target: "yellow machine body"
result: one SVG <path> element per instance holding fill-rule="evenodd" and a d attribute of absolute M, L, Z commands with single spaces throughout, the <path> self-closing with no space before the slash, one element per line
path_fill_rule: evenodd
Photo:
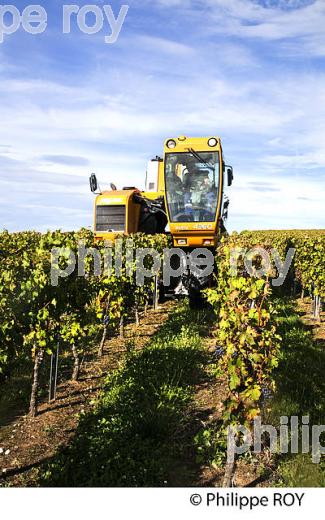
<path fill-rule="evenodd" d="M 120 234 L 129 234 L 142 231 L 141 224 L 143 217 L 143 209 L 138 200 L 139 196 L 150 201 L 164 200 L 164 206 L 162 212 L 166 216 L 167 230 L 172 234 L 174 246 L 182 248 L 205 247 L 213 248 L 217 245 L 223 202 L 224 178 L 224 167 L 221 142 L 219 137 L 191 138 L 182 136 L 177 138 L 170 138 L 165 141 L 163 159 L 157 158 L 157 179 L 154 184 L 154 191 L 147 191 L 141 192 L 135 188 L 125 189 L 118 191 L 106 191 L 96 196 L 95 204 L 94 227 L 96 240 L 113 240 Z M 193 188 L 194 184 L 198 185 L 198 178 L 202 179 L 200 188 Z"/>
<path fill-rule="evenodd" d="M 96 196 L 95 204 L 94 225 L 96 240 L 114 240 L 120 234 L 130 234 L 138 232 L 138 226 L 140 210 L 139 205 L 133 203 L 134 190 L 122 190 L 120 191 L 106 191 Z"/>
<path fill-rule="evenodd" d="M 190 248 L 197 247 L 215 247 L 217 244 L 220 225 L 220 220 L 223 195 L 223 165 L 221 141 L 219 137 L 211 138 L 188 138 L 182 136 L 178 138 L 170 139 L 165 140 L 164 153 L 164 159 L 165 171 L 163 176 L 164 182 L 163 186 L 165 199 L 165 205 L 167 210 L 170 232 L 173 238 L 174 247 Z M 214 153 L 218 154 L 219 159 L 216 173 L 218 184 L 218 192 L 215 198 L 215 203 L 216 207 L 212 221 L 202 221 L 198 220 L 193 222 L 187 221 L 173 221 L 168 200 L 169 191 L 167 185 L 166 164 L 168 160 L 169 154 L 189 154 L 189 150 L 193 150 L 200 155 L 205 153 L 209 154 Z M 170 141 L 175 141 L 176 145 L 172 150 L 167 146 Z M 209 141 L 216 141 L 214 146 L 208 145 Z M 176 175 L 181 176 L 181 171 L 179 170 Z"/>

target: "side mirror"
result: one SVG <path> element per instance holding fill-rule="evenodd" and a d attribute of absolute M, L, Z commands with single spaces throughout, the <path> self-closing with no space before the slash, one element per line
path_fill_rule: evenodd
<path fill-rule="evenodd" d="M 223 210 L 223 214 L 222 216 L 224 220 L 227 220 L 228 216 L 229 207 L 230 203 L 229 199 L 227 198 L 224 203 Z"/>
<path fill-rule="evenodd" d="M 233 181 L 234 177 L 233 172 L 233 168 L 230 166 L 225 166 L 225 167 L 227 174 L 227 182 L 229 187 L 232 186 Z"/>
<path fill-rule="evenodd" d="M 91 192 L 94 193 L 96 192 L 98 188 L 98 184 L 96 175 L 95 174 L 91 174 L 90 179 L 89 178 Z"/>

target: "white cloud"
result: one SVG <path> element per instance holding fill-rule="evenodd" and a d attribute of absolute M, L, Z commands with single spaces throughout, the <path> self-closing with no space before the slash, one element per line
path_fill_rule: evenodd
<path fill-rule="evenodd" d="M 315 56 L 324 56 L 325 38 L 325 1 L 317 0 L 313 2 L 302 0 L 291 0 L 265 1 L 263 5 L 253 0 L 206 0 L 187 2 L 183 4 L 183 0 L 174 0 L 173 5 L 182 8 L 184 13 L 197 19 L 203 27 L 204 34 L 213 34 L 226 35 L 237 38 L 256 40 L 261 40 L 265 42 L 279 42 L 279 52 L 294 56 L 304 53 Z M 157 0 L 158 5 L 165 6 L 166 0 Z M 201 21 L 204 15 L 204 23 Z"/>
<path fill-rule="evenodd" d="M 88 69 L 85 77 L 76 79 L 71 87 L 62 80 L 43 80 L 31 70 L 29 74 L 22 70 L 19 77 L 6 67 L 0 86 L 0 95 L 2 100 L 0 138 L 0 183 L 8 195 L 6 208 L 20 206 L 24 216 L 33 211 L 32 225 L 38 220 L 50 226 L 81 224 L 86 204 L 92 204 L 88 188 L 88 174 L 95 170 L 104 186 L 111 180 L 120 186 L 133 184 L 142 189 L 147 160 L 161 152 L 164 138 L 178 134 L 199 135 L 220 134 L 223 140 L 227 161 L 234 164 L 236 179 L 232 193 L 231 226 L 246 227 L 247 222 L 258 227 L 272 227 L 273 220 L 302 225 L 304 218 L 318 211 L 320 223 L 323 210 L 319 197 L 324 197 L 324 177 L 325 157 L 324 149 L 325 121 L 325 74 L 317 70 L 301 71 L 273 65 L 258 52 L 255 40 L 272 41 L 278 54 L 274 53 L 275 60 L 285 47 L 288 54 L 302 53 L 321 54 L 323 37 L 319 31 L 324 19 L 319 2 L 301 9 L 289 12 L 274 8 L 267 9 L 251 2 L 239 0 L 206 0 L 194 4 L 205 7 L 205 11 L 192 10 L 194 3 L 160 0 L 161 7 L 179 7 L 184 25 L 200 16 L 201 22 L 198 27 L 205 39 L 201 43 L 188 31 L 188 44 L 182 31 L 178 42 L 173 30 L 170 37 L 137 35 L 122 48 L 124 54 L 113 60 L 114 49 Z M 71 200 L 76 200 L 79 196 L 78 205 L 67 212 Z M 260 185 L 268 181 L 277 183 L 274 187 Z M 48 196 L 48 206 L 39 202 Z M 51 206 L 51 216 L 45 209 Z M 308 200 L 298 199 L 303 194 Z M 61 157 L 61 164 L 54 160 Z"/>
<path fill-rule="evenodd" d="M 300 164 L 318 166 L 324 165 L 323 140 L 320 130 L 325 124 L 325 77 L 318 75 L 284 75 L 275 79 L 264 79 L 262 89 L 260 79 L 233 82 L 232 78 L 218 78 L 216 72 L 209 77 L 209 89 L 204 78 L 197 78 L 188 85 L 170 82 L 168 77 L 164 81 L 151 77 L 139 77 L 133 72 L 133 84 L 137 85 L 137 90 L 130 89 L 128 81 L 117 85 L 119 96 L 114 100 L 114 91 L 108 96 L 101 84 L 107 84 L 110 80 L 98 77 L 98 85 L 90 89 L 88 84 L 70 90 L 63 85 L 47 82 L 33 82 L 15 80 L 14 94 L 10 94 L 2 109 L 2 125 L 0 129 L 0 143 L 15 143 L 7 152 L 8 157 L 32 164 L 34 168 L 52 172 L 57 171 L 57 166 L 36 158 L 45 155 L 76 156 L 82 157 L 103 170 L 106 163 L 119 174 L 130 169 L 140 171 L 145 169 L 145 162 L 140 166 L 143 157 L 122 154 L 111 149 L 119 147 L 121 140 L 134 140 L 135 128 L 137 139 L 173 135 L 178 131 L 192 134 L 213 133 L 228 134 L 233 141 L 241 140 L 241 135 L 250 137 L 253 146 L 256 136 L 265 136 L 275 150 L 270 159 L 266 153 L 262 154 L 271 165 L 286 167 L 291 161 L 290 156 L 298 154 L 302 156 Z M 64 166 L 64 173 L 78 174 L 89 169 L 78 165 L 68 164 Z M 98 142 L 107 142 L 107 150 L 95 149 Z M 26 91 L 30 92 L 27 103 L 21 103 Z M 41 103 L 45 96 L 49 107 L 42 108 Z M 64 91 L 74 95 L 57 95 Z M 161 100 L 160 105 L 154 105 L 157 99 Z M 161 150 L 152 150 L 153 155 Z M 313 95 L 309 96 L 312 85 Z M 256 156 L 262 155 L 256 150 Z M 154 91 L 154 98 L 149 98 Z"/>
<path fill-rule="evenodd" d="M 321 0 L 317 0 L 313 3 L 302 8 L 293 10 L 282 10 L 283 2 L 279 3 L 277 8 L 264 8 L 243 0 L 231 0 L 226 7 L 219 12 L 218 8 L 213 14 L 216 22 L 221 15 L 220 24 L 216 24 L 216 32 L 224 32 L 233 36 L 258 40 L 275 42 L 279 41 L 278 49 L 273 48 L 279 55 L 298 56 L 307 55 L 320 57 L 325 55 L 325 3 Z M 213 11 L 216 5 L 224 8 L 225 2 L 221 0 L 210 2 Z"/>
<path fill-rule="evenodd" d="M 252 67 L 257 67 L 261 66 L 261 62 L 253 52 L 246 46 L 242 44 L 241 45 L 234 43 L 230 42 L 226 42 L 221 45 L 215 44 L 214 47 L 215 58 L 218 60 L 219 65 L 223 64 L 228 67 L 235 68 L 241 67 L 246 69 Z"/>
<path fill-rule="evenodd" d="M 316 181 L 302 180 L 300 177 L 298 183 L 294 176 L 285 178 L 280 176 L 276 177 L 274 185 L 278 191 L 268 191 L 265 185 L 265 192 L 254 189 L 265 176 L 251 175 L 250 171 L 243 171 L 241 177 L 236 177 L 234 186 L 231 190 L 231 200 L 229 224 L 231 230 L 238 229 L 256 229 L 277 228 L 281 229 L 292 228 L 308 228 L 313 227 L 320 228 L 325 226 L 324 199 L 325 201 L 325 185 Z"/>
<path fill-rule="evenodd" d="M 152 53 L 152 50 L 156 50 L 173 55 L 171 56 L 178 55 L 191 54 L 195 52 L 192 47 L 179 42 L 163 38 L 153 36 L 145 35 L 141 35 L 137 37 L 137 41 L 143 46 L 143 45 L 149 48 Z"/>

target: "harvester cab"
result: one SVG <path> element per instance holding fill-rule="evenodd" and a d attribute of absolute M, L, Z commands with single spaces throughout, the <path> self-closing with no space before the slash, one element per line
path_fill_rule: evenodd
<path fill-rule="evenodd" d="M 220 138 L 215 137 L 207 138 L 187 138 L 183 136 L 174 139 L 169 139 L 165 142 L 164 157 L 164 192 L 170 230 L 175 246 L 188 248 L 199 247 L 210 247 L 214 248 L 217 244 L 219 231 L 224 228 L 223 219 L 226 215 L 225 211 L 224 183 L 224 175 L 227 169 L 228 176 L 227 181 L 229 186 L 232 182 L 232 168 L 224 165 Z"/>

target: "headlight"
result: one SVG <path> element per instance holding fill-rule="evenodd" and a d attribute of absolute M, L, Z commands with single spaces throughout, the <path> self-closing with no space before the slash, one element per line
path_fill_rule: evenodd
<path fill-rule="evenodd" d="M 213 138 L 211 138 L 208 140 L 208 144 L 210 147 L 214 147 L 217 146 L 218 142 L 217 139 Z"/>
<path fill-rule="evenodd" d="M 171 139 L 167 141 L 167 147 L 171 149 L 176 147 L 176 141 L 172 139 Z"/>

